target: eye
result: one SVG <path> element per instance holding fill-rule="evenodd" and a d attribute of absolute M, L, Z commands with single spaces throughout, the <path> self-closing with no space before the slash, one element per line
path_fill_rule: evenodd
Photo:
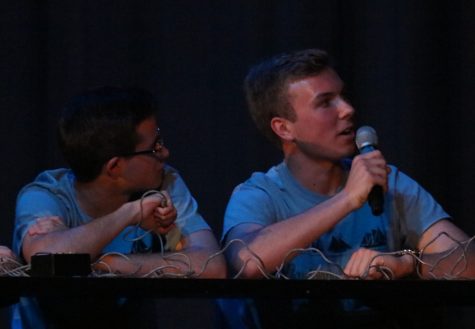
<path fill-rule="evenodd" d="M 316 97 L 315 104 L 315 109 L 322 108 L 328 108 L 334 106 L 335 106 L 335 101 L 338 96 L 337 94 L 329 92 L 319 96 L 320 97 Z"/>
<path fill-rule="evenodd" d="M 318 105 L 318 107 L 324 108 L 328 108 L 334 105 L 335 97 L 328 96 L 324 98 L 323 98 Z"/>
<path fill-rule="evenodd" d="M 326 99 L 322 101 L 321 106 L 325 108 L 329 107 L 331 104 L 331 99 Z"/>

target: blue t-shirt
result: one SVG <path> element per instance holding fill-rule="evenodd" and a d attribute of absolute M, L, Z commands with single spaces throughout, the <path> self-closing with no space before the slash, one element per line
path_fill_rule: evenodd
<path fill-rule="evenodd" d="M 392 165 L 388 180 L 388 190 L 384 196 L 384 213 L 374 217 L 368 204 L 349 214 L 329 231 L 314 241 L 310 247 L 320 250 L 328 259 L 343 268 L 353 252 L 362 247 L 380 251 L 394 251 L 408 248 L 415 249 L 422 233 L 434 223 L 449 216 L 433 198 L 430 194 L 414 181 Z M 251 223 L 267 226 L 299 214 L 329 199 L 330 197 L 317 194 L 307 189 L 297 182 L 284 162 L 263 173 L 255 173 L 245 182 L 236 187 L 226 209 L 223 231 L 223 240 L 232 228 L 243 223 Z M 322 258 L 318 252 L 301 252 L 286 266 L 284 274 L 292 278 L 306 278 L 310 272 L 317 269 L 330 270 L 333 266 Z"/>
<path fill-rule="evenodd" d="M 13 244 L 14 251 L 20 255 L 22 243 L 30 225 L 34 224 L 36 218 L 46 216 L 60 216 L 67 227 L 72 228 L 85 224 L 93 219 L 80 209 L 76 199 L 76 193 L 74 187 L 75 177 L 70 169 L 57 169 L 43 172 L 31 183 L 25 186 L 20 192 L 17 199 Z M 211 229 L 198 212 L 197 203 L 190 193 L 182 178 L 175 169 L 166 165 L 162 189 L 168 192 L 177 210 L 177 219 L 175 223 L 184 236 L 199 230 Z M 104 248 L 104 252 L 113 252 L 129 253 L 133 252 L 131 240 L 143 234 L 143 229 L 126 235 L 126 233 L 134 230 L 126 229 Z M 147 235 L 143 241 L 146 245 L 150 244 L 151 236 Z"/>
<path fill-rule="evenodd" d="M 22 254 L 22 244 L 29 227 L 34 223 L 36 218 L 46 216 L 60 216 L 67 227 L 72 228 L 85 224 L 93 219 L 82 211 L 77 203 L 76 194 L 74 187 L 75 177 L 70 169 L 62 168 L 43 172 L 31 183 L 25 186 L 20 192 L 17 199 L 15 223 L 13 241 L 13 249 L 18 255 Z M 211 230 L 209 226 L 198 212 L 197 204 L 178 172 L 173 168 L 167 165 L 164 169 L 164 177 L 161 190 L 166 190 L 169 194 L 177 211 L 176 225 L 184 236 L 203 229 Z M 149 252 L 152 247 L 152 234 L 147 234 L 138 242 L 133 242 L 134 238 L 143 235 L 144 231 L 133 227 L 128 227 L 105 247 L 103 252 L 117 252 L 125 254 L 139 252 Z M 43 321 L 36 305 L 36 300 L 28 298 L 21 298 L 14 315 L 13 324 L 19 321 L 18 316 L 20 315 L 23 328 L 43 328 Z"/>

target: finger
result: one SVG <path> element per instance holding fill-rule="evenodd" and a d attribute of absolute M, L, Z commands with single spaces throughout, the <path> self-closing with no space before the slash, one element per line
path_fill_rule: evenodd
<path fill-rule="evenodd" d="M 162 200 L 161 207 L 166 208 L 164 207 L 169 207 L 173 205 L 171 198 L 168 192 L 166 191 L 161 191 L 161 193 L 164 198 L 164 200 Z"/>
<path fill-rule="evenodd" d="M 41 233 L 42 231 L 41 225 L 38 223 L 33 223 L 28 229 L 28 235 L 33 236 Z"/>
<path fill-rule="evenodd" d="M 155 215 L 160 216 L 165 216 L 171 212 L 173 211 L 173 207 L 166 207 L 164 208 L 160 207 L 156 207 L 155 210 Z"/>
<path fill-rule="evenodd" d="M 47 217 L 40 217 L 35 220 L 37 226 L 38 225 L 40 227 L 51 227 L 64 226 L 64 224 L 61 218 L 57 216 L 49 216 Z"/>
<path fill-rule="evenodd" d="M 153 214 L 153 217 L 156 222 L 161 226 L 168 225 L 172 223 L 176 220 L 176 211 L 174 211 L 172 210 L 166 213 L 165 214 L 158 210 L 155 210 Z"/>
<path fill-rule="evenodd" d="M 161 219 L 158 223 L 159 223 L 159 226 L 164 227 L 168 226 L 174 223 L 174 218 L 172 217 L 168 218 Z"/>
<path fill-rule="evenodd" d="M 29 236 L 33 236 L 39 234 L 39 232 L 36 228 L 35 230 L 35 227 L 30 227 L 27 232 Z"/>
<path fill-rule="evenodd" d="M 347 263 L 344 269 L 344 273 L 348 276 L 352 277 L 356 276 L 354 275 L 355 259 L 355 253 L 353 253 L 350 259 Z"/>
<path fill-rule="evenodd" d="M 364 279 L 371 279 L 371 276 L 367 275 L 374 272 L 374 269 L 371 273 L 370 263 L 374 257 L 377 253 L 372 250 L 364 248 L 359 249 L 353 253 L 344 270 L 346 275 L 353 277 L 358 277 Z"/>
<path fill-rule="evenodd" d="M 63 229 L 66 227 L 61 218 L 57 216 L 49 216 L 43 217 L 36 218 L 34 223 L 30 226 L 27 233 L 31 236 L 35 235 L 48 233 L 54 231 Z"/>
<path fill-rule="evenodd" d="M 172 225 L 169 225 L 165 227 L 158 227 L 156 230 L 157 233 L 161 235 L 164 235 L 171 231 L 176 225 L 174 224 L 170 224 Z"/>
<path fill-rule="evenodd" d="M 176 218 L 177 212 L 175 208 L 173 207 L 161 208 L 157 207 L 155 210 L 154 215 L 163 219 L 168 218 Z"/>
<path fill-rule="evenodd" d="M 62 222 L 61 218 L 58 216 L 44 216 L 40 217 L 37 217 L 36 220 L 38 222 L 44 222 L 48 221 L 57 222 Z"/>
<path fill-rule="evenodd" d="M 171 212 L 163 215 L 159 215 L 158 217 L 161 222 L 167 222 L 171 223 L 175 221 L 177 217 L 176 212 Z"/>
<path fill-rule="evenodd" d="M 9 249 L 10 248 L 4 246 L 0 246 L 0 256 L 2 256 L 10 258 L 16 258 L 16 256 L 13 252 L 13 251 Z"/>

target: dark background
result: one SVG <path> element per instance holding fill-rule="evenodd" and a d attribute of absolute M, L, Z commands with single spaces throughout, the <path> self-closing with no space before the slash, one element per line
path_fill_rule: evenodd
<path fill-rule="evenodd" d="M 0 11 L 0 141 L 1 145 L 0 206 L 0 244 L 10 245 L 16 195 L 20 188 L 43 170 L 64 165 L 56 146 L 55 127 L 60 109 L 70 97 L 86 88 L 99 85 L 131 85 L 147 88 L 156 95 L 160 104 L 160 124 L 171 152 L 170 164 L 178 168 L 198 202 L 202 213 L 219 235 L 225 206 L 233 187 L 248 177 L 254 171 L 262 171 L 281 160 L 281 154 L 256 131 L 247 112 L 242 91 L 242 81 L 250 65 L 279 52 L 314 47 L 326 49 L 335 59 L 361 123 L 372 125 L 378 132 L 381 147 L 388 161 L 398 166 L 430 191 L 468 234 L 475 234 L 474 175 L 471 168 L 475 157 L 473 89 L 475 83 L 475 1 L 357 0 L 322 0 L 162 1 L 39 1 L 2 1 Z"/>

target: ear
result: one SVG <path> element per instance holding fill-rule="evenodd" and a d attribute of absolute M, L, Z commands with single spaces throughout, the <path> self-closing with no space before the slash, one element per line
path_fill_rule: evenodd
<path fill-rule="evenodd" d="M 274 117 L 271 121 L 271 127 L 275 134 L 280 137 L 283 141 L 287 141 L 289 142 L 293 140 L 294 139 L 292 131 L 293 131 L 293 127 L 292 122 L 284 118 L 278 117 Z"/>
<path fill-rule="evenodd" d="M 122 168 L 122 159 L 119 157 L 113 157 L 106 162 L 103 168 L 105 172 L 106 175 L 113 178 L 117 177 L 121 174 Z"/>

